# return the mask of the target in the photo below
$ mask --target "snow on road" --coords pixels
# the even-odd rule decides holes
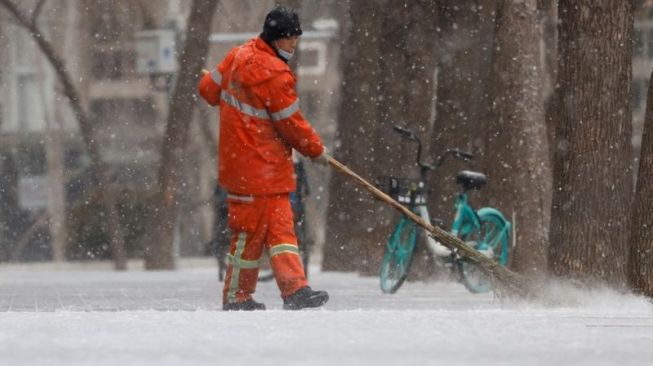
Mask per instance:
[[[11,266],[0,267],[0,365],[359,365],[650,365],[653,361],[653,305],[645,299],[608,291],[583,292],[558,289],[569,302],[553,307],[535,303],[501,301],[490,294],[470,295],[461,285],[447,282],[407,283],[396,295],[385,295],[380,292],[376,278],[365,278],[350,274],[313,271],[312,287],[329,291],[332,299],[324,309],[295,312],[282,311],[275,283],[260,283],[255,299],[265,302],[271,310],[251,313],[229,313],[220,311],[220,288],[212,261],[171,272],[145,272],[138,269],[123,273],[94,269],[55,270],[51,267]]]

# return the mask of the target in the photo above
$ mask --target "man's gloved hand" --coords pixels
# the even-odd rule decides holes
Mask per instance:
[[[318,164],[325,166],[328,166],[329,164],[327,149],[325,148],[321,155],[311,159],[312,162]]]

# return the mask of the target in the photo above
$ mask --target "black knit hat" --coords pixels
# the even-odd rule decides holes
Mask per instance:
[[[291,8],[280,5],[271,10],[267,15],[263,26],[263,30],[260,37],[269,43],[278,39],[298,35],[296,36],[302,35],[303,32],[301,28],[299,18],[296,12]]]

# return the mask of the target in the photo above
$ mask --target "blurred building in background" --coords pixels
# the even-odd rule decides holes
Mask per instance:
[[[38,27],[64,61],[67,70],[75,83],[92,123],[100,128],[96,137],[100,144],[102,157],[109,167],[116,189],[134,192],[130,197],[141,196],[152,185],[167,105],[166,90],[154,84],[149,75],[139,74],[136,69],[135,35],[144,29],[165,27],[177,31],[175,21],[186,12],[181,1],[63,0],[46,2],[37,19]],[[2,68],[6,71],[0,89],[5,104],[1,114],[3,122],[0,127],[3,157],[13,160],[17,189],[17,209],[22,218],[16,228],[13,243],[8,243],[4,259],[23,260],[47,259],[50,255],[48,228],[56,219],[49,209],[57,195],[63,196],[68,229],[68,257],[81,259],[107,256],[106,245],[92,238],[92,231],[99,231],[100,220],[87,220],[98,209],[93,197],[89,167],[90,161],[85,153],[77,122],[61,89],[52,66],[33,41],[28,31],[12,22],[2,22],[3,44]],[[36,7],[37,1],[19,1],[19,8],[29,15]]]
[[[145,223],[142,216],[147,208],[147,200],[155,186],[161,139],[177,66],[175,50],[183,43],[190,0],[59,0],[46,2],[37,19],[39,28],[62,58],[83,99],[83,104],[100,132],[95,138],[100,142],[102,158],[108,165],[123,216],[127,249],[131,256],[138,256]],[[65,221],[67,228],[67,259],[107,258],[109,250],[98,233],[102,224],[92,192],[88,158],[73,114],[58,84],[56,74],[27,31],[8,19],[10,15],[2,9],[0,28],[0,186],[5,187],[0,194],[0,260],[48,260],[52,258],[50,230],[54,222]],[[339,44],[336,40],[339,25],[335,21],[344,6],[336,1],[301,1],[302,24],[309,37],[301,42],[299,91],[304,112],[328,143],[335,132],[335,103],[339,82],[337,67]],[[215,183],[215,143],[217,127],[216,112],[202,105],[201,113],[189,117],[193,123],[181,198],[181,211],[177,239],[178,255],[205,255],[212,224],[212,196]],[[206,67],[216,65],[230,48],[259,33],[266,13],[276,1],[229,0],[221,2],[212,31],[207,34],[212,44]],[[315,192],[322,195],[321,200],[312,199],[309,211],[319,221],[318,214],[326,203],[325,171],[308,168]],[[29,15],[39,1],[14,1]],[[64,206],[65,218],[56,219],[52,205]]]

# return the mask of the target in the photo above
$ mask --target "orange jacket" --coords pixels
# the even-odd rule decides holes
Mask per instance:
[[[279,59],[274,50],[262,39],[256,38],[231,50],[216,69],[202,78],[199,85],[199,94],[212,106],[220,105],[220,122],[218,164],[219,184],[232,193],[259,195],[291,192],[295,190],[295,179],[291,153],[293,148],[311,158],[319,156],[324,149],[321,139],[304,118],[299,108],[299,100],[295,91],[296,78],[286,63]]]

